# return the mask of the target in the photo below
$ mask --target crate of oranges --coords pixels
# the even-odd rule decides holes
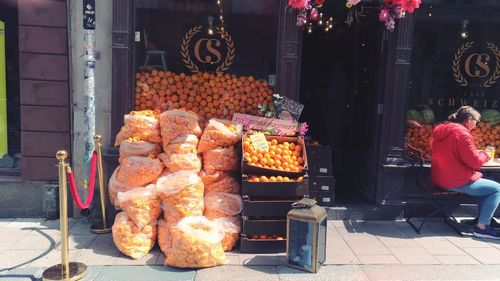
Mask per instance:
[[[308,175],[295,178],[291,178],[286,176],[274,176],[242,175],[242,194],[249,196],[303,196],[308,194]]]
[[[243,174],[272,176],[279,176],[291,178],[297,178],[304,175],[307,170],[307,159],[303,137],[292,137],[274,136],[266,135],[267,144],[268,150],[256,149],[248,135],[244,135],[242,143],[242,150],[243,154],[241,167]]]

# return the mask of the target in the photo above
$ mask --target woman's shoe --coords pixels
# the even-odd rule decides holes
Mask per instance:
[[[486,225],[485,229],[480,229],[478,226],[474,227],[474,231],[473,234],[474,236],[479,238],[494,239],[500,239],[500,234],[492,227],[488,225]]]

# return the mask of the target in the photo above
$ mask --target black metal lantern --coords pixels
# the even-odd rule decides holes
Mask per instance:
[[[316,273],[321,265],[325,262],[326,256],[327,215],[326,210],[321,207],[316,205],[316,201],[309,198],[305,198],[292,204],[293,209],[287,213],[287,243],[286,247],[287,253],[287,262],[288,266],[311,272]]]

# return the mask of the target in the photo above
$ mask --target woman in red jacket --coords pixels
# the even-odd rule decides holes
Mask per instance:
[[[500,234],[489,224],[494,221],[493,216],[500,202],[500,184],[494,181],[482,178],[482,174],[478,171],[484,163],[488,161],[489,157],[486,152],[478,150],[475,145],[473,137],[470,132],[477,124],[480,120],[480,115],[476,110],[469,106],[461,106],[457,112],[449,116],[448,120],[453,122],[441,124],[434,129],[433,134],[431,177],[433,183],[437,186],[441,188],[463,193],[473,196],[481,197],[481,201],[479,205],[479,217],[477,226],[474,229],[474,236],[484,238],[500,239]]]

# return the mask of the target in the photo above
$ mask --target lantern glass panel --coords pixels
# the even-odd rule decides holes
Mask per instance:
[[[289,248],[288,263],[295,266],[302,267],[307,270],[312,270],[313,239],[314,229],[314,224],[296,220],[291,219],[289,225]]]
[[[318,250],[317,248],[318,254],[318,258],[317,263],[318,261],[318,267],[325,262],[326,256],[326,245],[327,225],[327,219],[325,219],[319,224],[318,241]]]

